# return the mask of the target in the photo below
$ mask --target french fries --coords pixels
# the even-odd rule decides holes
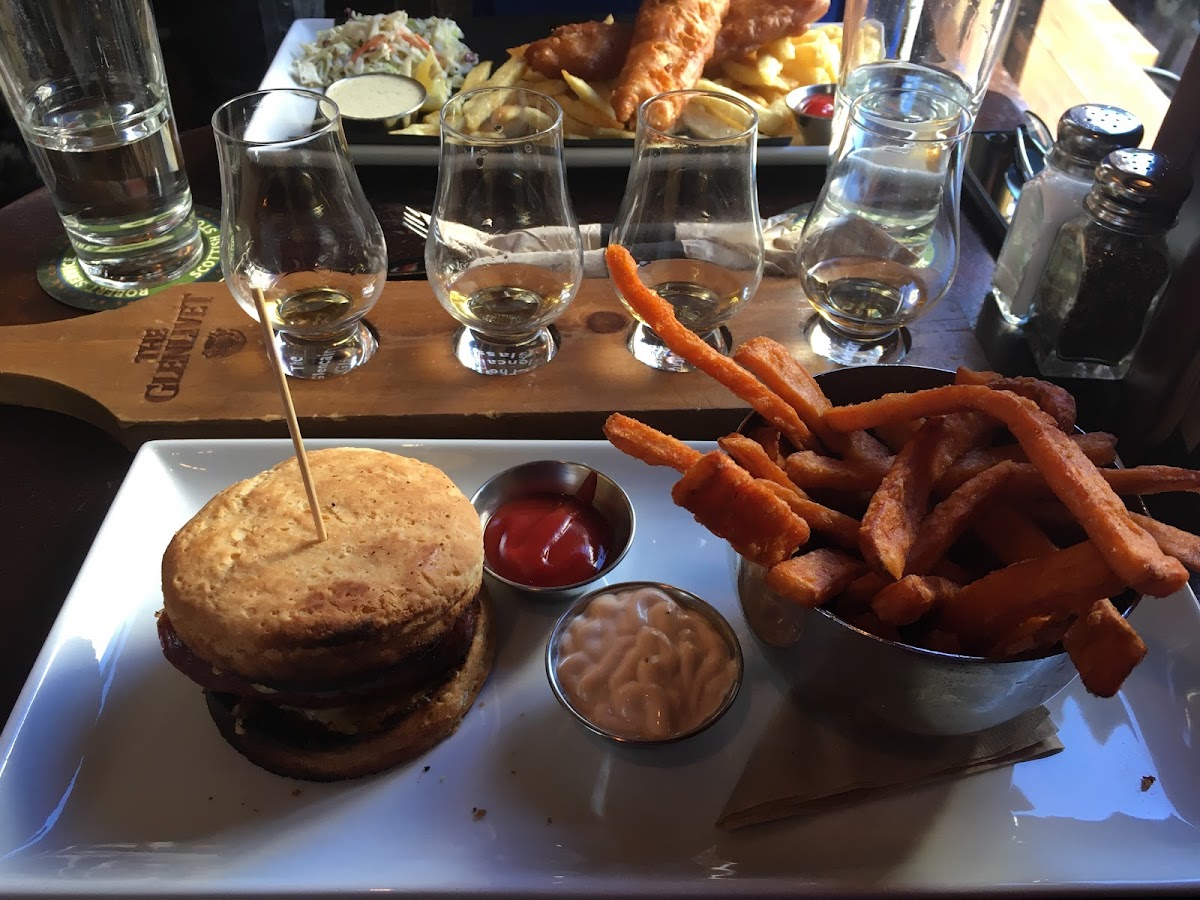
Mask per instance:
[[[788,91],[810,84],[836,82],[841,60],[841,25],[815,26],[802,35],[770,41],[745,58],[720,64],[720,73],[711,78],[702,78],[695,87],[728,94],[748,102],[759,117],[759,134],[766,137],[794,137],[799,133],[792,113],[783,100]],[[489,87],[528,87],[553,97],[564,110],[563,132],[566,137],[592,139],[605,138],[632,139],[635,134],[616,118],[610,99],[612,84],[604,81],[589,82],[564,70],[558,78],[547,78],[525,64],[524,45],[508,49],[509,57],[496,67],[491,61],[480,62],[466,76],[460,92]],[[397,135],[438,135],[438,113],[448,96],[430,96],[423,108],[428,114],[420,121],[390,132]],[[468,116],[467,126],[475,130],[499,111],[497,106],[481,105]],[[720,122],[706,122],[699,110],[696,121],[688,123],[700,133]],[[433,85],[432,72],[417,74],[418,79]],[[430,55],[431,66],[438,65]]]
[[[1117,496],[1122,493],[1200,489],[1200,473],[1160,466],[1101,470],[1115,458],[1112,435],[1067,434],[1075,419],[1074,401],[1059,388],[1036,380],[962,370],[951,386],[834,408],[809,374],[776,343],[755,337],[726,359],[679,326],[668,304],[641,284],[629,255],[621,247],[608,247],[609,270],[618,289],[673,350],[729,388],[769,422],[718,439],[720,450],[701,456],[694,450],[617,413],[604,428],[619,450],[684,473],[672,496],[702,523],[766,570],[765,582],[777,595],[807,608],[824,606],[848,624],[884,638],[944,653],[998,658],[1067,651],[1088,690],[1103,697],[1113,695],[1147,650],[1111,599],[1129,591],[1164,597],[1186,583],[1187,568],[1200,569],[1200,538],[1129,511]],[[858,511],[868,504],[862,522],[823,503]],[[809,527],[805,537],[781,508]],[[870,431],[882,425],[889,433],[885,442]]]

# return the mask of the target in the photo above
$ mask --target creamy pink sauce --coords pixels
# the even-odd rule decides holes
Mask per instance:
[[[556,667],[559,684],[572,706],[595,725],[629,739],[666,739],[692,730],[714,713],[730,693],[738,672],[733,653],[721,634],[699,613],[683,607],[659,589],[642,587],[623,592],[597,595],[568,626],[559,638]]]

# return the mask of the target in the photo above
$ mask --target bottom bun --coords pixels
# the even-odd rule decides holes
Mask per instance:
[[[209,712],[223,737],[240,753],[255,764],[278,775],[310,781],[331,781],[357,778],[378,773],[414,758],[444,740],[455,732],[487,679],[493,659],[493,645],[490,602],[481,593],[479,615],[473,640],[462,666],[423,703],[389,729],[331,747],[316,748],[292,742],[262,731],[244,727],[219,695],[205,691]]]

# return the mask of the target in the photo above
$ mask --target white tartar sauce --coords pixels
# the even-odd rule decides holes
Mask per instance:
[[[424,91],[420,84],[411,79],[384,73],[374,73],[350,77],[336,82],[328,87],[325,94],[336,103],[342,116],[358,119],[385,119],[405,115],[420,107],[424,99]]]

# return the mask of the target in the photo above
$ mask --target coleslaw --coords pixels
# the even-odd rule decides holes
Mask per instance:
[[[337,79],[351,75],[380,72],[405,75],[420,81],[428,93],[423,109],[428,111],[439,109],[478,61],[478,56],[464,43],[462,30],[453,19],[436,17],[412,20],[404,10],[387,14],[369,15],[351,12],[347,23],[319,32],[316,41],[302,44],[300,53],[291,65],[292,76],[303,86],[326,87]]]

